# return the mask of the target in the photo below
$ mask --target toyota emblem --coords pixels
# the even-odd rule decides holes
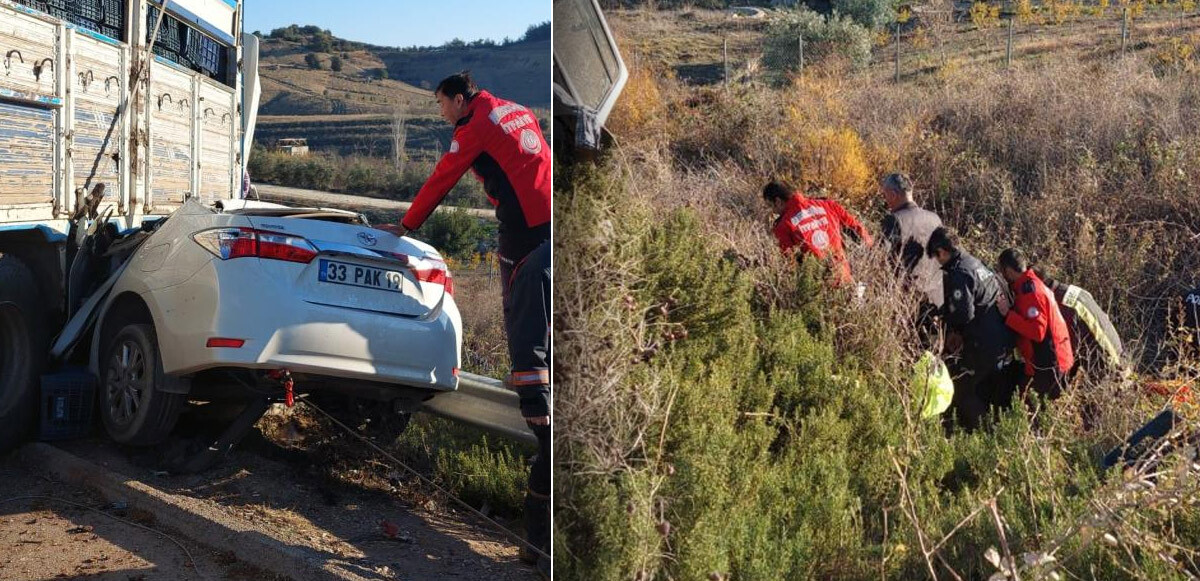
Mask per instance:
[[[377,244],[377,239],[374,235],[364,232],[358,233],[358,238],[363,245],[369,246],[373,246]]]

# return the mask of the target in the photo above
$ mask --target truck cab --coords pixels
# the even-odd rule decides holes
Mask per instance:
[[[66,287],[69,220],[87,203],[109,210],[118,228],[129,229],[170,214],[191,197],[207,203],[240,196],[258,102],[257,38],[242,34],[243,5],[237,0],[0,0],[0,221],[0,450],[28,432],[34,415],[32,398],[46,359],[46,346],[69,316]]]

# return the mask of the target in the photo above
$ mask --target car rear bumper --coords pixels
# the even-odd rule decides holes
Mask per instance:
[[[414,318],[358,309],[315,304],[289,294],[286,283],[269,280],[256,259],[239,259],[232,261],[213,261],[183,284],[150,292],[145,298],[155,315],[165,372],[184,376],[213,368],[288,369],[292,372],[403,385],[438,390],[456,389],[461,345],[461,319],[453,299],[448,294],[428,317]],[[242,347],[207,348],[209,338],[243,339]]]

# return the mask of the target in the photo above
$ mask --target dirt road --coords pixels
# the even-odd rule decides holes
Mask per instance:
[[[320,568],[322,578],[387,580],[458,579],[535,580],[536,573],[517,559],[517,548],[504,536],[449,505],[417,483],[399,478],[382,486],[363,469],[361,483],[330,480],[305,453],[280,447],[255,431],[219,466],[197,475],[170,475],[154,470],[151,451],[139,453],[99,437],[60,443],[54,447],[92,464],[96,471],[111,475],[110,481],[124,481],[180,501],[171,503],[220,526],[173,531],[165,527],[180,520],[141,510],[135,501],[114,511],[112,495],[59,481],[35,465],[22,465],[12,456],[0,460],[0,547],[7,549],[0,557],[0,579],[43,579],[84,576],[112,579],[289,579],[254,567],[248,561],[266,568],[276,567],[206,546],[229,549],[227,542],[255,544],[260,538],[280,546],[310,569]],[[160,531],[184,544],[191,556],[167,538],[76,505],[87,505]],[[26,496],[50,496],[77,504],[34,498]]]
[[[156,524],[153,515],[132,511],[107,503],[94,491],[53,480],[21,464],[12,455],[0,460],[0,579],[15,581],[86,577],[90,579],[161,581],[211,579],[268,580],[276,577]],[[106,515],[116,516],[130,522],[120,522]],[[177,545],[164,534],[183,545]]]

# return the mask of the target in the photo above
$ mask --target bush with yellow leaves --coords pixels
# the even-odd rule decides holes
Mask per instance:
[[[785,107],[784,123],[780,127],[780,140],[786,149],[782,158],[793,162],[790,167],[781,168],[778,176],[797,184],[805,184],[824,188],[837,199],[854,203],[862,201],[871,194],[874,173],[869,162],[868,149],[859,135],[850,125],[845,106],[839,93],[839,83],[833,80],[814,77],[795,80],[794,85],[797,98]]]
[[[999,25],[999,17],[1000,5],[993,6],[985,2],[975,2],[972,6],[970,12],[970,18],[973,25],[977,28],[982,29],[995,27]]]
[[[640,65],[631,68],[627,82],[615,107],[606,124],[607,129],[619,139],[624,140],[646,137],[652,138],[661,136],[661,131],[657,130],[665,116],[665,107],[659,85],[660,78],[669,78],[669,71],[659,71],[648,65]]]

